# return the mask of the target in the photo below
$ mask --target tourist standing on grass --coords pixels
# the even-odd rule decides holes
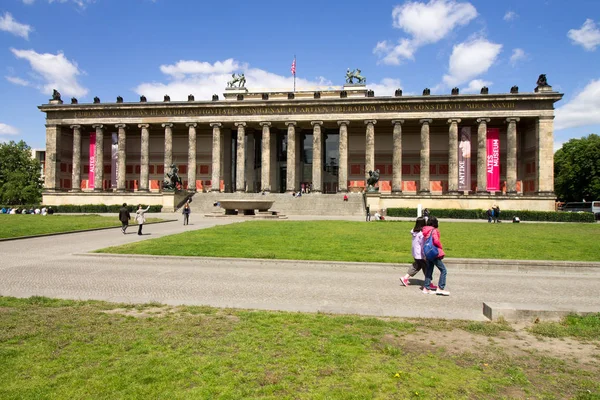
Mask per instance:
[[[423,254],[423,243],[424,239],[422,230],[426,225],[425,217],[417,217],[414,228],[410,232],[412,236],[412,253],[414,260],[406,275],[400,278],[401,283],[405,286],[409,286],[409,278],[415,276],[421,269],[425,275],[427,268],[427,263]],[[430,283],[428,289],[432,290],[436,290],[438,287]]]
[[[130,213],[129,211],[126,203],[123,203],[123,204],[119,211],[119,219],[122,224],[122,228],[121,229],[123,234],[126,234],[126,230],[128,226],[129,222],[131,218]]]
[[[488,219],[488,223],[491,223],[492,221],[493,216],[493,212],[491,208],[488,208],[487,212],[486,213]]]
[[[137,212],[136,210],[136,215],[135,219],[138,224],[138,235],[142,235],[143,224],[144,224],[146,220],[145,213],[149,210],[150,206],[149,206],[145,209],[143,209],[141,204],[139,204]]]
[[[428,220],[427,226],[422,229],[424,240],[427,240],[430,235],[432,235],[433,243],[438,249],[439,252],[437,257],[433,260],[427,260],[427,267],[424,285],[422,291],[425,294],[434,293],[438,295],[449,296],[451,293],[445,290],[446,282],[447,270],[442,260],[445,256],[440,238],[440,233],[438,229],[438,219],[432,215]],[[433,270],[435,265],[440,271],[440,276],[437,290],[433,291],[429,289],[433,276]]]
[[[189,218],[191,211],[189,204],[187,201],[183,208],[182,212],[183,216],[183,225],[188,225],[189,223]]]
[[[494,223],[496,223],[500,222],[500,218],[499,220],[500,214],[500,207],[497,205],[495,205],[493,209],[494,221]]]

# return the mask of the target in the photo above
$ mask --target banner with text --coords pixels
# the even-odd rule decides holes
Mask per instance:
[[[487,128],[487,141],[486,145],[487,153],[487,191],[500,191],[500,157],[499,134],[499,128]]]
[[[96,137],[96,132],[90,133],[89,157],[88,183],[88,188],[94,189],[95,171],[95,159]]]
[[[112,133],[111,152],[111,188],[115,189],[117,186],[117,176],[118,170],[117,172],[118,162],[117,164],[118,158],[118,137],[117,133]]]
[[[471,187],[471,126],[466,127],[461,127],[460,132],[460,140],[458,152],[458,191],[470,191]]]

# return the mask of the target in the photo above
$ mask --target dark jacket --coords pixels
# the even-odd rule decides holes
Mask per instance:
[[[128,222],[131,218],[129,211],[127,207],[121,207],[119,211],[119,220],[124,223]]]

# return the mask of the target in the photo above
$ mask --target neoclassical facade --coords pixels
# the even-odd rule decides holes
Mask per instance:
[[[165,205],[162,183],[172,165],[177,167],[185,190],[201,195],[205,192],[245,193],[283,193],[310,189],[313,194],[332,194],[364,190],[369,171],[379,170],[379,192],[368,194],[369,202],[377,207],[407,206],[422,198],[443,208],[487,208],[491,201],[512,209],[553,210],[553,133],[554,103],[563,97],[549,86],[539,87],[533,92],[521,93],[515,88],[505,94],[471,94],[431,95],[405,96],[398,90],[395,96],[379,97],[362,85],[347,85],[342,90],[252,93],[244,89],[227,89],[223,100],[214,95],[212,101],[196,101],[191,94],[188,101],[171,101],[167,95],[163,102],[125,102],[119,97],[115,103],[102,103],[96,98],[93,104],[65,104],[59,98],[39,107],[46,115],[45,204],[118,204],[123,202]],[[492,164],[496,167],[496,183],[490,187]],[[490,150],[490,133],[494,134],[494,150]]]

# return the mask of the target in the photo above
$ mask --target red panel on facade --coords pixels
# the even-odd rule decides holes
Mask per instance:
[[[387,167],[383,164],[376,164],[375,167],[376,171],[377,169],[379,170],[381,174],[385,174],[386,168]]]
[[[200,174],[208,174],[209,172],[209,166],[207,165],[200,165]]]
[[[354,175],[360,175],[361,173],[361,165],[359,164],[351,164],[351,174]]]
[[[140,165],[135,165],[135,172],[136,174],[140,174],[141,173],[141,169]]]
[[[403,191],[413,192],[416,191],[417,185],[416,186],[416,181],[402,181],[402,185]]]
[[[149,174],[154,174],[154,165],[149,165]]]
[[[68,164],[68,169],[71,174],[73,169],[72,167],[72,164]]]
[[[440,175],[444,175],[448,174],[448,165],[446,164],[441,164],[439,167],[439,173]]]
[[[160,189],[159,180],[150,180],[150,188],[153,189]]]
[[[63,172],[67,172],[67,164],[65,163],[60,163],[60,171]]]
[[[157,174],[164,174],[164,165],[157,165]]]
[[[391,164],[389,165],[387,165],[387,173],[390,175],[394,174],[393,173],[393,165]]]
[[[83,189],[87,189],[88,187],[88,180],[84,180],[86,179],[82,180],[81,180],[80,184],[80,188]]]
[[[437,174],[437,165],[435,164],[431,164],[430,167],[430,174],[434,174],[433,175]]]
[[[109,165],[104,165],[104,173],[106,174],[110,174],[111,172],[111,166]]]
[[[413,167],[413,174],[420,174],[420,164],[415,164],[411,167]]]
[[[71,186],[71,180],[69,179],[64,179],[64,186],[65,188],[69,188],[70,190]]]
[[[83,173],[89,173],[89,165],[85,164],[84,166],[83,164]]]
[[[391,192],[391,181],[388,180],[382,181],[381,180],[377,183],[379,184],[380,192]]]
[[[128,174],[132,174],[134,169],[134,166],[132,165],[126,165],[126,173]]]
[[[411,168],[409,164],[403,164],[402,167],[402,174],[404,174],[409,175],[410,173]]]
[[[435,192],[441,192],[443,189],[443,185],[442,181],[430,181],[430,191]]]
[[[187,172],[187,165],[180,165],[178,166],[179,172],[179,174],[186,174]]]

